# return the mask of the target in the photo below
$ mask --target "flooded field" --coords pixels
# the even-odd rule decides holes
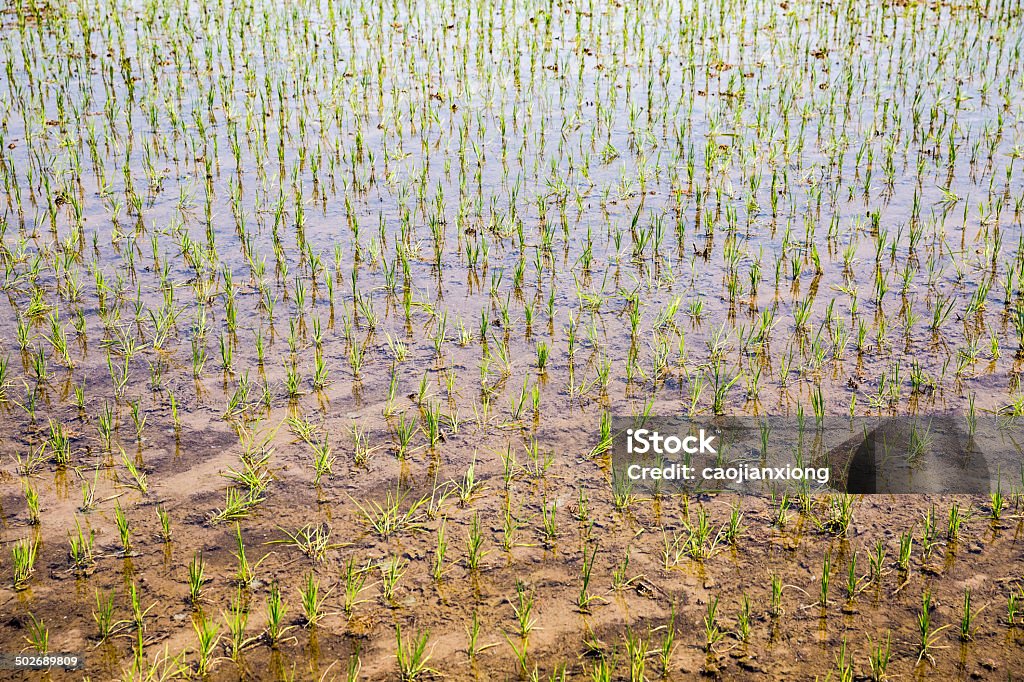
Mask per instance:
[[[891,679],[1021,679],[1024,675],[1024,466],[1012,429],[1024,412],[1024,116],[1024,7],[1015,0],[965,2],[749,0],[619,2],[514,0],[221,2],[9,0],[0,11],[0,565],[0,654],[79,653],[81,670],[0,671],[0,679],[424,680]],[[947,420],[999,419],[1012,445],[977,495],[649,493],[613,484],[612,420],[656,416],[777,418],[794,422],[938,415]]]

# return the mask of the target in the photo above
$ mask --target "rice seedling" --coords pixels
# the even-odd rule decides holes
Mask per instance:
[[[333,466],[336,461],[336,457],[333,454],[327,435],[325,434],[322,441],[313,445],[314,457],[313,463],[314,469],[314,485],[319,484],[321,478],[325,475],[331,475],[333,472]]]
[[[405,574],[408,564],[403,560],[398,557],[389,557],[378,563],[378,569],[381,575],[381,594],[386,604],[391,605],[394,603],[394,591],[399,581]]]
[[[362,601],[359,597],[365,584],[366,578],[370,565],[357,566],[354,557],[350,557],[345,564],[345,568],[343,576],[345,580],[344,591],[343,609],[346,615],[350,615],[356,605]]]
[[[310,628],[316,626],[326,614],[322,608],[330,593],[330,589],[321,596],[320,581],[313,572],[308,572],[305,577],[301,589],[301,600],[305,625]]]
[[[585,548],[583,555],[582,576],[582,584],[581,589],[576,601],[577,608],[582,613],[589,613],[591,610],[591,605],[599,600],[603,600],[600,596],[594,595],[589,591],[591,576],[598,547],[595,543],[588,559]]]
[[[395,628],[396,634],[396,650],[395,657],[397,662],[399,677],[403,682],[411,682],[436,674],[435,670],[427,666],[432,654],[428,649],[429,639],[429,632],[424,631],[412,635],[409,640],[403,639],[400,624],[396,624]]]
[[[1018,615],[1022,610],[1022,602],[1024,602],[1024,595],[1018,590],[1012,590],[1009,594],[1007,600],[1007,624],[1011,627],[1017,626]]]
[[[114,594],[111,592],[101,592],[98,588],[95,592],[95,608],[92,613],[93,617],[98,629],[98,639],[101,643],[107,641],[112,634],[116,631],[123,622],[115,622],[113,618],[114,610]]]
[[[823,560],[821,573],[820,577],[819,588],[818,605],[822,608],[826,608],[828,604],[828,596],[832,566],[832,557],[830,551],[826,551]]]
[[[268,644],[272,648],[277,648],[282,642],[286,633],[290,630],[291,626],[285,624],[285,616],[288,609],[280,593],[278,584],[275,580],[271,584],[266,603],[266,624],[263,635]]]
[[[39,497],[37,491],[27,482],[23,483],[26,505],[28,513],[28,521],[29,525],[38,525],[40,521],[40,516]]]
[[[392,493],[389,489],[383,503],[372,500],[362,504],[353,500],[363,519],[372,532],[384,540],[401,533],[421,531],[424,513],[419,510],[431,500],[427,496],[412,501],[403,512],[402,508],[409,493]]]
[[[525,640],[536,626],[536,618],[533,614],[533,610],[535,606],[535,593],[532,591],[528,592],[525,584],[517,579],[515,586],[516,596],[516,601],[511,603],[518,626],[518,635]]]
[[[83,572],[87,571],[95,565],[94,546],[95,533],[91,528],[87,535],[82,528],[77,516],[75,520],[76,526],[76,532],[74,535],[68,530],[69,552],[73,567],[76,571]]]
[[[205,563],[201,553],[197,553],[193,557],[188,566],[188,586],[189,590],[188,599],[195,609],[201,600],[203,587],[206,581],[205,570]]]
[[[918,633],[919,634],[917,663],[919,664],[923,659],[927,659],[934,665],[933,651],[938,648],[936,642],[939,632],[951,626],[945,625],[935,629],[931,619],[932,613],[932,592],[926,589],[922,595],[922,605],[921,610],[917,617]]]
[[[483,533],[478,513],[476,512],[471,520],[467,538],[467,566],[470,571],[475,571],[480,567],[480,562],[487,553],[482,549],[484,541]]]
[[[133,549],[131,538],[131,531],[130,524],[119,502],[115,502],[115,520],[121,544],[122,556],[131,556]]]
[[[49,630],[42,620],[38,618],[33,614],[29,612],[29,633],[25,638],[34,652],[40,655],[46,655],[49,651]]]
[[[255,507],[265,499],[254,490],[243,491],[233,487],[225,489],[225,499],[223,507],[210,514],[210,522],[215,525],[226,522],[237,521],[247,518]]]
[[[172,540],[171,522],[169,513],[163,508],[158,506],[157,509],[158,518],[160,523],[160,535],[161,539],[164,543],[168,543]]]
[[[721,630],[717,619],[718,597],[710,597],[708,601],[703,619],[704,633],[704,648],[706,652],[710,653],[714,651],[714,647],[726,636]]]
[[[476,660],[477,655],[488,649],[498,646],[496,643],[486,644],[481,646],[479,643],[479,638],[481,626],[477,611],[474,610],[471,617],[470,625],[466,628],[468,639],[468,644],[466,652],[468,659],[472,662]]]
[[[135,464],[122,449],[121,452],[121,461],[129,475],[129,479],[123,483],[137,490],[144,495],[148,492],[149,485],[147,475],[142,471]]]
[[[289,545],[298,549],[307,557],[316,562],[325,561],[328,551],[345,546],[345,543],[332,543],[330,539],[333,531],[328,523],[315,524],[311,523],[303,526],[294,532],[279,528],[287,537],[283,539],[273,540],[267,543]]]
[[[214,621],[201,616],[193,621],[193,627],[195,631],[198,643],[197,653],[198,657],[195,672],[197,676],[204,677],[210,673],[216,660],[213,654],[221,639],[220,626]]]
[[[913,536],[911,531],[900,534],[900,544],[898,560],[898,566],[900,571],[906,572],[909,568],[909,564],[913,546]]]

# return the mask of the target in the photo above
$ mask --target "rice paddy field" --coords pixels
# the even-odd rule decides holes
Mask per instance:
[[[931,416],[1012,421],[1024,413],[1024,59],[1024,7],[1015,0],[779,0],[437,0],[4,1],[0,22],[0,654],[78,654],[80,669],[0,670],[0,679],[449,680],[1011,680],[1024,678],[1024,477],[1019,449],[993,476],[989,494],[857,495],[843,493],[650,495],[611,483],[612,418],[666,415],[815,419]]]

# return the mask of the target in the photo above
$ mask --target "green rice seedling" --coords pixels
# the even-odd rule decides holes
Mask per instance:
[[[741,373],[736,373],[729,379],[722,370],[723,362],[717,362],[712,364],[711,375],[711,383],[713,391],[713,400],[712,409],[715,415],[719,415],[724,413],[725,402],[729,391],[732,387],[741,377]]]
[[[60,467],[66,466],[71,461],[71,440],[62,424],[51,419],[49,421],[49,432],[47,440],[47,445],[53,453],[55,463]]]
[[[345,543],[332,543],[330,540],[332,533],[331,527],[326,523],[315,524],[310,522],[293,533],[283,528],[279,528],[288,538],[270,541],[266,544],[281,544],[294,546],[306,556],[316,562],[325,561],[328,551],[345,546]]]
[[[415,634],[407,641],[403,639],[400,624],[396,624],[396,659],[399,673],[399,677],[402,682],[411,682],[438,674],[437,672],[427,666],[432,654],[428,649],[429,639],[429,632],[425,631]]]
[[[224,506],[220,509],[214,511],[210,517],[210,522],[215,525],[226,522],[237,521],[248,517],[252,510],[265,499],[254,490],[244,491],[232,487],[226,489]]]
[[[841,682],[853,682],[854,676],[854,672],[852,660],[847,656],[847,641],[845,635],[841,641],[840,646],[835,658],[836,664],[837,679]]]
[[[365,466],[369,460],[370,456],[377,448],[371,448],[368,443],[368,437],[365,433],[362,427],[357,424],[353,424],[350,431],[353,439],[353,461],[358,466]]]
[[[249,613],[241,586],[231,600],[228,612],[221,612],[228,631],[228,652],[232,661],[238,663],[242,652],[254,640],[246,638],[245,631],[248,623]]]
[[[847,575],[846,590],[847,602],[852,603],[860,590],[861,578],[857,575],[856,566],[858,553],[854,551],[850,558]]]
[[[557,519],[557,501],[553,501],[549,504],[545,502],[541,505],[545,545],[549,547],[553,547],[558,536]]]
[[[112,441],[116,418],[115,417],[113,407],[107,403],[104,403],[100,410],[97,423],[97,427],[104,446],[104,451],[110,453],[112,448]]]
[[[874,551],[869,554],[870,572],[870,581],[875,582],[880,581],[883,574],[886,556],[886,548],[884,540],[877,539],[874,546]]]
[[[972,593],[970,588],[966,588],[964,594],[962,616],[961,616],[959,636],[961,640],[965,642],[973,640],[975,631],[975,618],[984,608],[976,610],[972,610]]]
[[[330,589],[321,596],[320,581],[312,571],[306,574],[301,590],[301,600],[303,608],[304,621],[307,627],[315,627],[326,614],[322,608],[330,593]]]
[[[23,485],[28,515],[28,521],[29,525],[38,525],[40,521],[40,514],[39,497],[37,492],[26,480]]]
[[[590,452],[589,457],[592,458],[602,455],[608,452],[612,446],[611,421],[611,414],[606,411],[602,413],[600,424],[600,434],[598,443]]]
[[[632,480],[626,476],[615,476],[614,473],[612,482],[613,488],[613,505],[615,510],[621,513],[627,512],[632,506],[636,502],[637,498],[633,491],[634,485]]]
[[[602,655],[594,664],[590,671],[590,680],[593,682],[611,682],[613,678],[614,669],[612,664]]]
[[[121,543],[123,556],[130,556],[132,552],[131,533],[130,524],[118,501],[115,504],[115,520]]]
[[[470,624],[467,628],[468,641],[467,652],[467,656],[470,662],[474,662],[478,654],[489,649],[498,646],[494,643],[481,646],[478,642],[481,628],[480,621],[476,609],[472,614]]]
[[[302,393],[302,379],[301,375],[298,371],[296,364],[293,362],[285,364],[285,371],[284,386],[286,394],[291,400],[297,399]]]
[[[287,612],[287,607],[280,593],[278,584],[275,580],[271,584],[266,604],[266,618],[267,622],[264,632],[264,636],[270,648],[277,648],[283,640],[284,636],[291,627],[285,624],[285,616]]]
[[[595,543],[588,559],[586,550],[584,547],[582,573],[582,586],[576,602],[578,610],[582,613],[591,613],[591,605],[602,598],[598,596],[591,594],[589,590],[591,575],[597,551],[597,544]]]
[[[38,618],[33,614],[29,612],[29,635],[25,638],[35,653],[43,656],[49,652],[49,630],[42,620]]]
[[[240,529],[240,525],[236,522],[235,526],[236,532],[236,541],[237,551],[235,554],[238,565],[235,578],[240,588],[249,588],[256,580],[256,571],[258,568],[269,555],[265,555],[253,564],[247,558],[244,541]]]
[[[482,550],[484,539],[478,512],[474,514],[471,520],[467,540],[467,567],[472,571],[478,570],[481,559],[488,553]]]
[[[536,345],[537,365],[539,373],[545,373],[550,353],[548,346],[545,342],[541,341]]]
[[[395,432],[397,440],[397,447],[396,457],[400,460],[404,460],[409,450],[412,440],[419,429],[415,421],[411,419],[407,420],[405,413],[399,415],[395,428]]]
[[[314,372],[311,384],[314,390],[321,390],[327,386],[329,382],[329,375],[330,371],[324,358],[322,352],[317,352],[314,356]]]
[[[646,679],[646,667],[649,650],[649,643],[639,636],[634,634],[631,628],[627,627],[624,639],[626,658],[629,664],[629,679],[632,682],[639,682]]]
[[[179,412],[177,399],[173,393],[169,393],[168,396],[171,409],[172,422],[176,432],[180,430],[181,425],[181,421]]]
[[[993,522],[999,522],[1006,504],[1006,499],[1001,490],[1001,480],[997,473],[997,483],[996,490],[990,493],[990,516]]]
[[[431,402],[423,412],[424,431],[427,437],[429,447],[433,448],[443,437],[440,422],[440,405],[435,402]]]
[[[1024,602],[1024,594],[1018,589],[1013,589],[1009,594],[1007,600],[1007,624],[1011,627],[1016,627],[1018,616],[1022,610],[1022,602]]]
[[[333,473],[333,466],[336,461],[336,457],[333,454],[327,434],[324,434],[323,438],[320,442],[313,445],[314,457],[313,463],[314,467],[314,485],[318,485],[322,477]]]
[[[140,641],[145,629],[145,624],[144,620],[148,613],[156,606],[156,602],[143,610],[137,584],[133,581],[128,586],[129,603],[132,611],[132,618],[130,622],[134,627]]]
[[[787,525],[790,517],[789,508],[791,501],[791,499],[787,493],[783,492],[779,498],[772,524],[782,529]]]
[[[637,576],[629,577],[630,548],[627,548],[624,554],[623,559],[612,572],[612,586],[614,590],[619,591],[627,588],[643,578],[643,576]]]
[[[193,628],[196,634],[198,642],[196,672],[199,677],[204,677],[210,673],[216,660],[213,653],[221,639],[220,626],[214,621],[201,616],[192,620]]]
[[[771,591],[769,611],[769,615],[773,618],[777,618],[781,616],[783,612],[781,600],[782,600],[783,584],[780,576],[773,574],[771,576]]]
[[[30,449],[26,457],[23,459],[19,452],[15,457],[17,461],[17,473],[24,476],[31,476],[39,471],[46,462],[45,454],[46,444],[40,446],[38,450],[34,450]]]
[[[854,495],[844,494],[829,496],[828,515],[824,520],[815,519],[818,526],[824,531],[834,535],[841,536],[847,535],[853,516],[852,510],[854,499]]]
[[[827,551],[824,556],[823,561],[822,570],[820,578],[820,585],[818,603],[820,607],[825,608],[828,603],[828,592],[829,588],[832,564],[832,560],[831,551]]]
[[[524,583],[517,579],[515,586],[516,594],[516,602],[511,604],[518,624],[518,633],[521,638],[525,639],[534,628],[536,624],[536,619],[533,614],[533,610],[535,606],[535,594],[532,590],[528,594]]]
[[[365,506],[353,500],[363,519],[372,531],[383,540],[387,539],[400,533],[414,532],[423,530],[423,513],[419,510],[431,500],[428,496],[412,501],[405,511],[401,510],[408,493],[392,493],[389,489],[383,504],[372,500],[366,502]]]
[[[913,538],[912,531],[908,531],[900,534],[900,544],[898,560],[898,566],[900,570],[905,572],[908,570],[913,546]]]
[[[130,409],[130,413],[136,433],[136,441],[141,443],[143,440],[143,435],[147,419],[146,413],[141,410],[141,401],[137,400],[129,403]]]
[[[205,570],[205,564],[201,552],[194,554],[188,568],[188,586],[189,590],[188,599],[195,609],[202,598],[203,587],[206,581]]]
[[[394,600],[394,591],[398,582],[405,573],[408,563],[397,557],[390,557],[377,563],[381,575],[382,595],[385,602],[389,605],[393,604]]]
[[[884,641],[880,639],[872,645],[869,655],[869,662],[870,678],[872,682],[884,682],[889,679],[887,671],[891,657],[891,633],[887,630]]]
[[[961,512],[959,503],[955,502],[951,505],[947,526],[947,532],[946,536],[949,543],[955,543],[958,539],[960,535],[961,529],[965,519],[965,515]]]
[[[742,521],[743,515],[739,502],[732,507],[730,518],[723,534],[723,540],[730,545],[735,546],[742,532]]]
[[[222,334],[219,341],[220,354],[221,356],[221,369],[224,371],[229,373],[233,371],[233,345],[229,339]]]
[[[144,495],[148,493],[148,478],[146,474],[138,468],[122,449],[121,450],[121,461],[129,475],[129,479],[123,483],[137,490]]]
[[[113,621],[114,607],[114,595],[112,591],[107,591],[101,592],[98,588],[95,591],[95,601],[96,607],[92,614],[98,629],[98,640],[105,643],[116,631],[122,623]]]
[[[162,507],[158,506],[157,508],[157,512],[161,530],[160,535],[161,539],[164,543],[168,543],[172,540],[171,522],[169,513]]]
[[[76,534],[73,536],[69,530],[68,534],[70,549],[69,551],[73,567],[76,571],[81,572],[87,571],[95,565],[94,551],[93,546],[95,533],[91,529],[87,535],[83,530],[77,517],[76,518]]]
[[[702,506],[697,509],[697,519],[694,524],[684,519],[684,525],[688,534],[682,549],[691,558],[698,561],[704,561],[716,553],[727,529],[723,528],[713,535],[713,530],[707,510]]]
[[[940,632],[949,627],[949,624],[935,629],[931,619],[932,609],[932,592],[926,589],[922,595],[922,607],[917,619],[919,637],[918,644],[918,657],[916,663],[920,663],[923,659],[927,659],[934,664],[934,658],[931,653],[937,648],[936,641]]]
[[[717,621],[718,597],[710,597],[707,603],[706,610],[703,619],[705,637],[704,644],[705,651],[709,653],[713,652],[715,645],[723,639],[725,635],[721,630]]]
[[[343,603],[343,609],[346,615],[351,615],[355,605],[365,600],[358,599],[365,584],[367,574],[370,567],[369,564],[362,566],[357,566],[354,557],[350,557],[346,563],[343,575],[345,581],[344,588],[345,593]]]
[[[741,598],[741,604],[739,613],[737,617],[737,627],[736,636],[739,641],[744,643],[748,643],[750,638],[751,622],[751,603],[749,597],[744,593]]]
[[[476,463],[475,457],[470,463],[463,477],[462,481],[451,481],[454,487],[459,500],[460,506],[464,507],[470,504],[473,497],[482,489],[483,484],[476,480],[475,475],[475,467]]]

